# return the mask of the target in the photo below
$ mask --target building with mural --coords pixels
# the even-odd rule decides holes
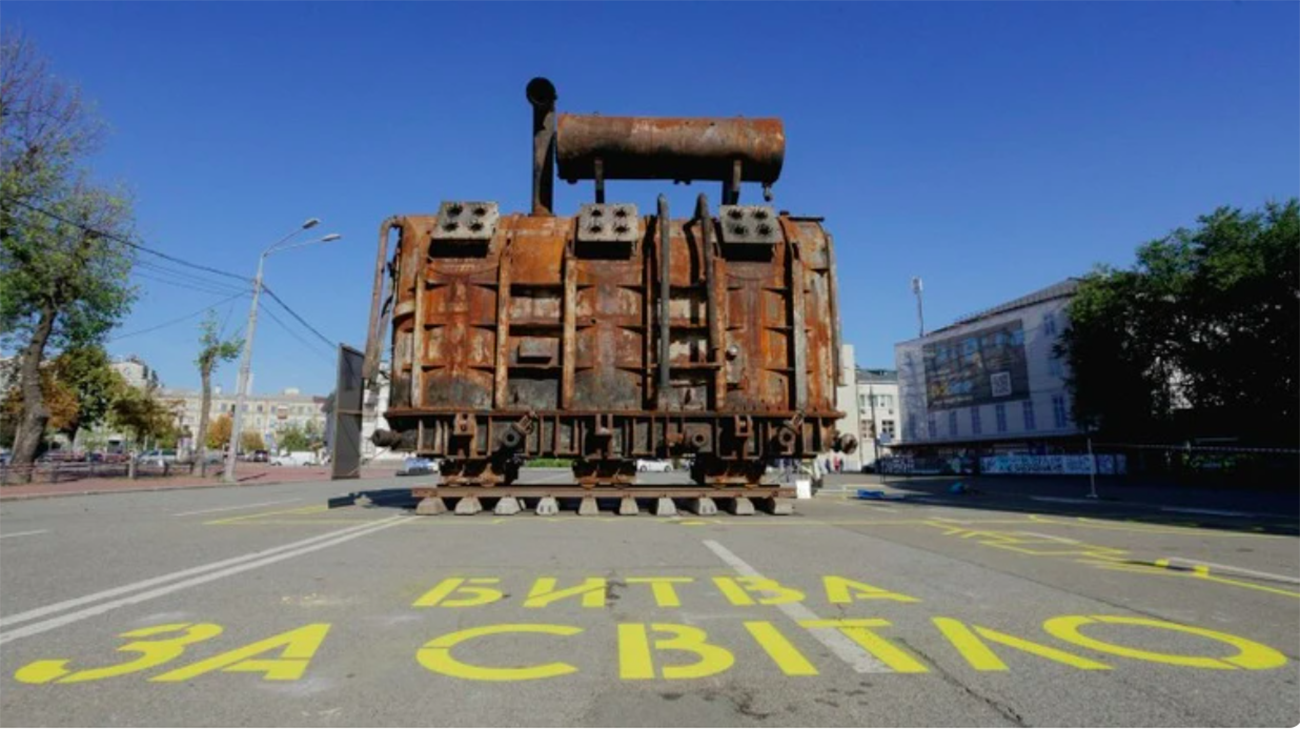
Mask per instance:
[[[895,345],[899,392],[905,425],[894,442],[895,451],[916,455],[980,457],[1001,454],[1043,455],[1059,451],[1076,451],[1082,434],[1072,417],[1066,381],[1068,364],[1054,352],[1067,323],[1067,306],[1077,287],[1078,279],[1069,279],[959,320],[922,337]]]

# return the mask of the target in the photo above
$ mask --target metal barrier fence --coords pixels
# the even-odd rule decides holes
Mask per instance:
[[[22,466],[0,465],[0,486],[36,483],[62,483],[94,478],[124,478],[130,476],[130,463],[124,462],[53,461]],[[154,478],[194,474],[197,464],[186,462],[162,463],[141,462],[135,465],[135,478]]]

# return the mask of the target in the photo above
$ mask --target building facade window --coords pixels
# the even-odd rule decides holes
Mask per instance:
[[[997,403],[995,407],[996,425],[998,433],[1007,433],[1007,419],[1005,403]]]
[[[881,420],[880,436],[886,438],[892,441],[895,436],[895,420]]]
[[[910,420],[909,422],[908,435],[909,439],[914,441],[919,439],[918,434],[918,429],[917,424],[915,420]]]
[[[927,420],[928,432],[928,437],[932,439],[938,437],[937,428],[936,414],[930,413]]]
[[[948,414],[948,424],[949,436],[954,438],[958,436],[958,419],[956,410],[951,410]]]
[[[980,416],[980,410],[979,406],[973,406],[970,411],[972,434],[977,435],[982,434],[982,426]]]
[[[1053,337],[1057,336],[1057,329],[1056,320],[1054,312],[1046,312],[1043,317],[1042,327],[1045,335]]]
[[[1065,397],[1063,394],[1057,394],[1052,397],[1054,424],[1057,429],[1063,429],[1068,427],[1068,415]]]
[[[1063,377],[1063,369],[1062,364],[1059,358],[1055,356],[1050,356],[1048,362],[1050,374],[1055,377]]]
[[[1025,431],[1032,431],[1036,430],[1036,422],[1034,409],[1032,400],[1026,400],[1022,402],[1024,425]]]

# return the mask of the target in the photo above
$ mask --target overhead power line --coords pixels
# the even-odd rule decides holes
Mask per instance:
[[[187,285],[196,284],[211,288],[226,289],[230,294],[238,290],[249,290],[248,282],[242,284],[173,268],[148,260],[138,254],[135,258],[135,265],[136,269],[133,273],[139,275],[143,269],[156,277],[162,277],[171,282]]]
[[[20,206],[64,223],[113,241],[120,243],[138,251],[145,252],[180,265],[245,282],[249,281],[249,277],[194,263],[162,252],[115,234],[85,225],[48,210],[11,197],[5,197],[6,201]]]
[[[247,295],[247,292],[241,292],[234,295],[209,304],[187,315],[153,326],[147,328],[108,338],[107,341],[116,341],[125,338],[155,331],[178,324],[195,317],[213,308]]]
[[[171,280],[166,278],[154,276],[137,270],[132,275],[141,279],[186,289],[187,291],[219,295],[231,295],[237,292],[233,287],[206,285],[182,280]],[[245,293],[240,290],[240,294]]]
[[[263,305],[260,310],[273,320],[280,328],[304,346],[304,348],[327,363],[332,363],[332,359],[317,349],[318,345],[311,340],[305,338],[290,327],[273,312],[270,308]]]
[[[269,288],[264,283],[261,289],[301,324],[309,330],[324,343],[329,348],[332,353],[338,344],[322,334],[292,309]]]

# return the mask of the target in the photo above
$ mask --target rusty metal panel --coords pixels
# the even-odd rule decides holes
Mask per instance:
[[[572,406],[576,410],[611,411],[632,411],[641,409],[646,386],[643,358],[643,337],[647,336],[641,325],[642,313],[647,301],[641,278],[643,262],[639,260],[625,262],[617,261],[575,259],[574,340],[574,391]]]
[[[771,184],[779,178],[785,153],[784,127],[780,119],[632,117],[615,117],[559,114],[555,147],[559,178],[571,181],[596,178],[596,160],[601,160],[605,179],[731,180],[735,161],[741,162],[741,180]]]
[[[757,486],[765,458],[816,454],[835,443],[835,383],[839,338],[833,243],[817,218],[795,218],[765,205],[735,205],[740,181],[774,181],[784,158],[784,133],[778,120],[554,117],[554,89],[539,81],[529,86],[534,108],[533,215],[502,214],[492,202],[444,202],[436,215],[393,216],[382,227],[370,321],[371,340],[391,336],[389,430],[375,434],[379,445],[446,458],[446,483],[509,485],[525,456],[576,457],[576,473],[584,487],[626,482],[631,458],[696,453],[698,484]],[[564,177],[719,179],[725,182],[723,205],[713,217],[702,195],[692,215],[670,221],[664,197],[656,215],[641,217],[632,203],[604,203],[604,186],[598,179],[596,204],[584,204],[573,217],[554,216],[548,178],[552,152]],[[398,230],[395,254],[385,266],[388,229]],[[366,360],[379,359],[382,347],[368,340]]]

